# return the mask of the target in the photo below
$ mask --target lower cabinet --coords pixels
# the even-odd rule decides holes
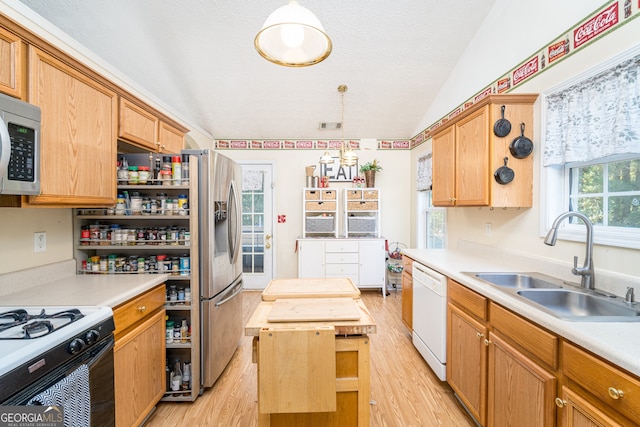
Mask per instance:
[[[413,330],[413,278],[410,269],[403,268],[402,277],[402,322],[409,330],[411,333]],[[405,263],[403,258],[403,267]]]
[[[116,325],[114,355],[114,371],[116,427],[140,426],[164,394],[166,385],[165,368],[165,312],[163,308],[165,300],[165,286],[163,284],[119,306],[114,308],[114,319]]]
[[[627,372],[553,333],[546,330],[449,278],[448,285],[447,352],[447,381],[472,416],[483,426],[514,426],[611,427],[640,425],[640,378]]]
[[[311,238],[297,240],[298,253],[298,278],[350,278],[358,288],[381,288],[384,292],[385,282],[385,250],[384,239],[372,238],[341,239],[337,238]]]

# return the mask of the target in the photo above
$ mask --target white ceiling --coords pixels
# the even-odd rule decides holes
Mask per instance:
[[[337,86],[345,83],[349,88],[345,95],[344,138],[410,138],[423,129],[416,129],[435,96],[496,0],[299,0],[300,4],[315,13],[332,39],[333,51],[325,61],[311,67],[293,68],[277,66],[263,59],[254,49],[253,40],[269,13],[285,4],[284,0],[19,0],[130,78],[135,86],[152,95],[192,126],[196,126],[218,139],[318,139],[341,138],[340,131],[319,131],[318,122],[339,122],[341,118],[341,101]]]

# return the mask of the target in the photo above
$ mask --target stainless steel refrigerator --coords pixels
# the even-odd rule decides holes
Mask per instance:
[[[199,209],[198,216],[200,257],[199,261],[200,285],[201,341],[201,387],[210,387],[214,384],[231,359],[238,346],[243,333],[242,316],[242,264],[240,251],[241,243],[241,190],[242,170],[240,166],[229,158],[211,150],[184,150],[183,153],[195,156],[198,160]]]

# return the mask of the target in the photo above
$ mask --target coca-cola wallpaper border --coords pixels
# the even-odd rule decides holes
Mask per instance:
[[[620,27],[623,23],[640,16],[640,0],[614,0],[606,4],[551,42],[510,70],[446,115],[410,139],[390,139],[378,140],[378,150],[410,150],[423,143],[442,125],[487,96],[493,94],[508,93],[523,83],[539,75],[546,69],[560,62],[604,36]],[[343,140],[248,140],[234,139],[232,140],[215,140],[216,149],[251,150],[278,149],[313,150],[339,149]],[[356,150],[360,147],[360,140],[349,140],[350,145]]]

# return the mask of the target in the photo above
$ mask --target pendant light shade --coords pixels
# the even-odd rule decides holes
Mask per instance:
[[[309,10],[299,5],[297,1],[291,0],[288,4],[277,9],[267,18],[261,30],[254,39],[254,45],[259,54],[269,61],[279,65],[294,67],[301,67],[313,65],[322,61],[328,57],[332,49],[331,41],[317,17]]]

